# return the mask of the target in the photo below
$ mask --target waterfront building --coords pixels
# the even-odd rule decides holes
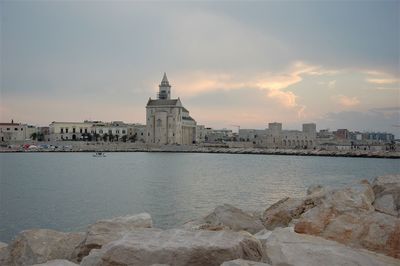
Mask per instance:
[[[71,140],[83,140],[85,135],[92,133],[92,128],[93,124],[92,123],[87,121],[81,122],[59,122],[53,121],[49,126],[50,137],[50,141]]]
[[[205,137],[206,142],[213,143],[217,142],[221,142],[232,141],[234,136],[232,130],[228,129],[215,129],[207,128],[206,134]]]
[[[334,133],[336,138],[337,139],[341,140],[345,140],[349,139],[350,135],[350,133],[348,129],[336,129],[338,130]]]
[[[3,142],[18,141],[22,141],[29,140],[32,134],[37,132],[37,130],[35,126],[19,123],[15,123],[12,119],[11,123],[0,123],[0,141]]]
[[[74,140],[89,141],[133,141],[134,139],[129,137],[138,132],[136,140],[140,139],[140,134],[143,140],[143,134],[141,134],[137,128],[143,127],[142,125],[136,124],[128,124],[121,121],[104,122],[100,121],[90,121],[86,120],[83,122],[52,122],[49,127],[49,140],[52,141]]]
[[[239,141],[252,142],[255,147],[270,148],[281,149],[279,148],[288,149],[298,148],[307,149],[314,148],[316,144],[316,123],[311,123],[303,124],[302,131],[296,130],[282,130],[282,123],[274,122],[268,124],[268,128],[263,130],[253,129],[239,129]]]
[[[149,98],[146,107],[146,135],[147,143],[163,145],[168,144],[183,144],[188,145],[196,142],[196,122],[190,115],[188,110],[183,106],[179,97],[176,99],[171,99],[171,86],[168,80],[165,72],[159,88],[159,92],[156,99]]]
[[[206,139],[207,131],[207,130],[204,125],[197,125],[196,128],[196,143],[204,143]]]
[[[146,142],[146,125],[138,124],[131,124],[129,125],[128,126],[128,139],[132,141],[136,141],[144,143]]]

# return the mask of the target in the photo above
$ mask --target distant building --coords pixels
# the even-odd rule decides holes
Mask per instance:
[[[207,130],[205,138],[206,142],[211,143],[221,142],[232,141],[233,139],[233,134],[232,130],[228,129],[215,129],[207,128]]]
[[[137,124],[130,124],[119,121],[108,122],[96,121],[86,121],[82,122],[52,122],[49,127],[49,136],[48,140],[53,141],[61,141],[65,140],[80,141],[136,141],[144,138],[143,129],[141,133],[139,128],[143,128],[143,125]],[[133,134],[139,132],[136,137],[136,139],[133,138]]]
[[[0,123],[0,141],[2,142],[19,141],[23,141],[29,139],[34,132],[35,134],[37,130],[35,126],[19,123],[14,123],[14,121],[11,121],[11,123]]]
[[[168,144],[192,144],[196,142],[196,121],[189,115],[189,111],[185,108],[183,106],[180,99],[171,99],[171,88],[165,72],[159,88],[158,98],[154,100],[150,98],[147,103],[146,108],[146,121],[147,143],[163,145]]]
[[[345,140],[349,139],[350,135],[350,134],[349,130],[345,129],[339,129],[334,133],[336,138],[340,140]]]
[[[293,130],[282,130],[282,123],[273,122],[275,123],[269,123],[269,124],[267,129],[260,130],[254,129],[239,129],[239,141],[252,142],[256,147],[271,148],[278,148],[289,149],[298,148],[307,149],[315,147],[316,143],[316,124],[313,123],[303,124],[303,131]]]

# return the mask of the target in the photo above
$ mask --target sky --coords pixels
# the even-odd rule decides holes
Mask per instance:
[[[172,97],[179,97],[197,123],[216,128],[265,128],[269,122],[283,122],[283,129],[300,129],[302,123],[315,122],[318,129],[332,129],[344,128],[363,131],[388,131],[400,138],[400,1],[315,1],[177,1],[4,1],[0,1],[0,89],[0,122],[16,121],[37,125],[47,125],[53,121],[72,121],[95,120],[145,123],[145,106],[149,97],[155,99],[164,71],[172,86]]]

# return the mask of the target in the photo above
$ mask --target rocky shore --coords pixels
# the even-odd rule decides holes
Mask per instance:
[[[20,145],[13,145],[6,147],[0,147],[0,151],[5,153],[10,152],[162,152],[185,153],[212,153],[235,154],[281,155],[308,156],[352,157],[377,158],[385,158],[396,159],[400,158],[400,152],[396,151],[384,151],[356,150],[344,150],[302,149],[277,149],[255,148],[238,148],[218,146],[183,145],[175,145],[153,146],[144,144],[130,143],[101,143],[97,144],[93,143],[77,142],[70,142],[67,144],[61,142],[52,145],[44,144],[45,148],[39,144],[35,143],[36,148],[32,148],[27,149]]]
[[[372,184],[365,180],[337,189],[319,186],[311,186],[304,198],[285,198],[268,207],[261,213],[250,213],[227,204],[217,207],[206,216],[189,221],[178,228],[165,230],[154,228],[151,216],[145,213],[98,221],[88,227],[86,232],[73,232],[67,233],[44,229],[36,229],[21,231],[10,244],[0,243],[0,265],[94,266],[139,265],[221,265],[226,266],[297,265],[301,266],[340,265],[400,265],[400,174],[374,178]]]

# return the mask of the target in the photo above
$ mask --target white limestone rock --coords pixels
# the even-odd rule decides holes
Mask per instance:
[[[278,228],[273,231],[271,235],[267,240],[265,248],[268,263],[272,265],[315,266],[335,266],[340,265],[353,266],[381,266],[400,265],[400,260],[365,250],[361,249],[356,249],[325,239],[308,235],[294,233],[288,228]]]
[[[72,261],[64,260],[50,260],[52,261],[48,261],[45,263],[32,265],[35,266],[77,266],[79,265],[71,262]]]
[[[221,264],[221,266],[270,266],[270,264],[259,262],[252,261],[240,259],[236,259],[236,260],[227,261]]]
[[[324,188],[320,187],[316,188],[309,189],[309,193],[306,197],[300,198],[291,198],[287,197],[275,203],[265,210],[263,214],[261,219],[266,229],[272,230],[277,227],[287,227],[292,223],[294,219],[298,219],[303,213],[316,206],[321,204],[323,198],[327,192]]]
[[[93,224],[88,227],[87,233],[85,238],[83,242],[77,251],[77,260],[79,261],[85,256],[87,256],[92,249],[100,249],[104,245],[112,241],[117,240],[123,236],[127,233],[138,228],[152,228],[152,219],[149,213],[141,213],[136,215],[117,217],[112,219],[100,220]]]
[[[265,228],[259,218],[249,213],[247,213],[240,209],[228,204],[224,204],[216,207],[212,213],[201,219],[189,222],[184,225],[184,229],[204,229],[216,231],[221,230],[246,231],[253,234]]]
[[[44,263],[50,260],[61,259],[71,260],[73,257],[73,253],[75,249],[84,239],[84,233],[66,233],[45,229],[34,229],[32,230],[27,230],[20,232],[7,248],[7,257],[5,260],[5,265],[30,265]]]
[[[396,217],[400,217],[400,175],[389,175],[375,178],[372,184],[373,189],[376,198],[373,204],[376,210]]]
[[[296,222],[294,228],[297,233],[309,234],[319,236],[351,246],[363,248],[397,258],[400,258],[400,219],[396,217],[375,211],[372,202],[374,202],[374,194],[371,187],[368,182],[363,181],[360,183],[346,188],[329,191],[326,195],[321,204],[304,213]]]
[[[82,260],[81,266],[85,266],[138,265],[167,264],[176,266],[189,265],[193,266],[208,265],[219,265],[225,261],[241,258],[256,261],[260,261],[263,255],[261,243],[256,239],[250,235],[231,231],[212,231],[202,230],[196,231],[176,229],[167,230],[151,229],[136,229],[122,238],[105,245],[99,250],[91,253]]]

